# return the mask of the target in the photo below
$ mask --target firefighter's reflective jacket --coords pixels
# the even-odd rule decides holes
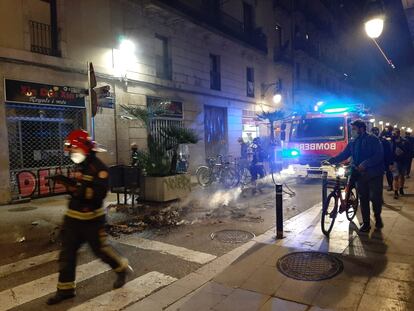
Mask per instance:
[[[95,153],[91,153],[84,162],[79,165],[79,169],[75,174],[77,183],[74,191],[71,192],[71,198],[69,204],[69,208],[66,213],[67,216],[75,219],[86,220],[94,219],[105,215],[105,211],[102,205],[108,189],[108,179],[109,175],[107,166],[102,161],[96,157]]]

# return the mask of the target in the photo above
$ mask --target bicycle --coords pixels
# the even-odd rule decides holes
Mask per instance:
[[[210,186],[213,182],[217,181],[224,185],[224,187],[229,188],[233,186],[237,183],[237,174],[235,169],[231,165],[229,161],[223,161],[223,156],[220,155],[215,158],[209,158],[206,160],[207,166],[204,165],[199,167],[196,172],[197,182],[203,187]]]
[[[334,182],[330,181],[327,181],[326,188],[332,188],[331,193],[326,198],[325,202],[323,202],[321,221],[321,228],[324,235],[329,236],[338,213],[346,212],[346,216],[349,221],[352,221],[356,214],[359,204],[359,200],[357,191],[355,187],[355,183],[358,176],[357,170],[352,165],[347,167],[339,167],[338,171],[343,171],[343,174],[338,172]],[[346,177],[346,182],[343,181],[343,177]]]
[[[237,180],[236,185],[240,185],[242,188],[248,186],[251,182],[250,163],[248,159],[236,158],[234,163],[236,174],[236,178]]]

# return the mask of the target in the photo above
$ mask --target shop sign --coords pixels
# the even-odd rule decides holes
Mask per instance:
[[[31,104],[50,105],[70,107],[85,108],[85,96],[88,90],[84,89],[66,86],[53,85],[38,83],[14,80],[9,79],[5,79],[5,101],[7,102]]]
[[[164,118],[178,119],[182,119],[183,117],[183,107],[182,102],[172,100],[168,100],[154,97],[147,97],[147,107],[160,107],[165,109],[165,114],[164,112],[161,116],[160,114],[159,117]]]

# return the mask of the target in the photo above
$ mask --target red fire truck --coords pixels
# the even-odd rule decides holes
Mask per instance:
[[[315,106],[315,110],[322,110],[321,112],[317,111],[307,113],[301,116],[297,115],[293,116],[286,123],[286,139],[283,143],[283,155],[285,164],[290,165],[290,171],[299,177],[320,177],[321,171],[319,169],[322,161],[338,154],[346,148],[350,138],[350,123],[358,118],[367,121],[367,125],[370,125],[370,117],[360,106],[338,107],[327,107]]]

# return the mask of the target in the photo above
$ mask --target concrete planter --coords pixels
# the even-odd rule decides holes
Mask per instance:
[[[180,198],[186,197],[190,193],[191,189],[191,180],[189,174],[179,174],[171,176],[161,177],[144,176],[143,179],[142,192],[143,190],[143,198],[148,201],[163,202],[174,200]]]

